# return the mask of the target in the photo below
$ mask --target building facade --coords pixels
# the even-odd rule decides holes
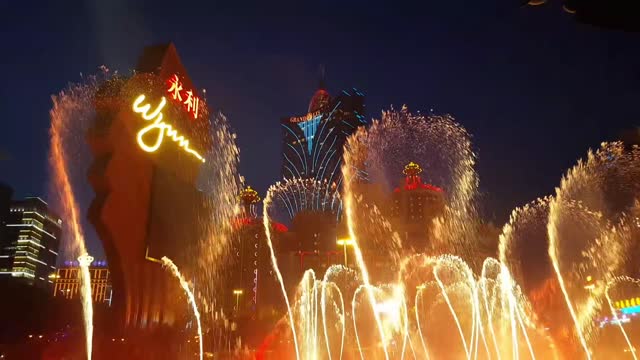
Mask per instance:
[[[212,151],[211,121],[207,103],[187,72],[174,45],[170,43],[147,47],[143,50],[134,74],[124,77],[116,77],[98,89],[94,102],[96,115],[86,135],[93,157],[88,176],[95,195],[89,209],[88,218],[95,228],[105,251],[113,287],[112,311],[115,323],[123,329],[152,329],[161,327],[178,328],[188,319],[188,309],[184,305],[181,288],[169,272],[163,269],[160,259],[166,255],[183,271],[192,263],[191,253],[208,231],[205,222],[196,220],[213,213],[213,204],[204,192],[198,188],[198,178],[208,153]]]
[[[0,183],[0,244],[3,244],[4,235],[6,226],[6,222],[8,218],[11,202],[13,191],[11,187],[3,183]]]
[[[278,199],[286,209],[291,225],[285,241],[277,246],[280,266],[288,281],[287,288],[293,290],[306,269],[313,269],[320,274],[332,264],[342,263],[343,252],[336,249],[337,225],[341,216],[342,202],[340,196],[342,181],[341,167],[343,155],[343,148],[347,138],[355,132],[359,126],[366,125],[364,99],[364,94],[356,89],[344,90],[337,96],[331,96],[322,81],[310,101],[306,114],[281,118],[282,136],[282,176],[284,180]]]
[[[55,271],[61,232],[62,220],[48,209],[48,204],[38,197],[32,197],[12,202],[6,219],[4,239],[0,246],[0,276],[22,279],[30,284],[42,287],[49,287],[52,283],[48,276]]]
[[[328,93],[322,83],[311,99],[307,113],[302,115],[283,118],[281,122],[283,140],[282,159],[282,175],[284,179],[312,179],[316,181],[326,183],[336,191],[340,188],[342,176],[340,167],[343,153],[343,146],[348,136],[352,134],[361,125],[367,124],[364,117],[364,95],[356,89],[349,91],[342,91],[340,95],[333,97]]]
[[[262,218],[257,216],[257,206],[261,200],[258,193],[249,186],[241,191],[239,196],[242,209],[239,215],[236,219],[233,236],[232,258],[229,266],[231,270],[229,282],[231,288],[227,296],[228,302],[236,317],[242,317],[255,319],[264,317],[262,313],[271,311],[274,304],[278,304],[280,296],[278,281],[273,271],[271,260],[270,250],[267,245],[266,236]],[[274,243],[281,242],[283,235],[289,230],[282,224],[272,221],[271,236]]]
[[[57,269],[55,273],[50,276],[54,283],[53,288],[53,296],[68,299],[74,299],[78,297],[78,292],[80,285],[80,268],[76,261],[75,264],[70,264]],[[112,292],[110,275],[109,270],[106,264],[102,266],[91,266],[89,270],[91,282],[91,292],[94,303],[105,303],[110,305],[112,297]]]
[[[278,248],[278,260],[281,270],[286,276],[287,289],[293,292],[297,286],[306,270],[313,269],[316,274],[323,274],[331,265],[343,263],[343,252],[336,248],[337,234],[337,222],[334,213],[323,211],[304,211],[297,214],[292,220],[290,230],[286,238]]]
[[[404,177],[400,182],[399,186],[395,188],[391,196],[390,217],[393,227],[399,234],[403,242],[403,247],[413,252],[425,252],[431,239],[431,225],[434,219],[443,214],[445,205],[444,193],[441,188],[423,182],[420,175],[423,171],[419,164],[411,162],[405,166],[403,173]]]

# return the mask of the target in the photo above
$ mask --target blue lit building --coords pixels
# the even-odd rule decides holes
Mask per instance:
[[[343,90],[338,96],[332,97],[321,82],[310,101],[307,113],[302,115],[283,118],[281,122],[283,138],[283,158],[282,173],[284,179],[309,179],[327,184],[327,187],[335,191],[339,190],[342,182],[341,167],[343,152],[343,146],[348,136],[355,132],[358,126],[366,124],[364,116],[364,94],[355,89]]]

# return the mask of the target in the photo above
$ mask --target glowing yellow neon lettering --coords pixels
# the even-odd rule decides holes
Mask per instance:
[[[141,129],[137,134],[137,142],[142,149],[147,152],[154,152],[158,150],[164,139],[165,134],[169,137],[187,152],[191,154],[204,163],[205,159],[197,152],[189,147],[189,141],[185,137],[181,135],[170,125],[162,121],[163,115],[161,111],[166,104],[166,99],[162,96],[160,103],[154,111],[150,113],[151,105],[147,104],[142,105],[145,99],[145,95],[139,95],[133,103],[133,111],[140,114],[147,121],[154,120],[151,124]],[[150,145],[144,140],[145,135],[155,130],[157,131],[156,139],[154,143]]]
[[[170,85],[171,85],[168,91],[168,92],[172,94],[174,100],[182,101],[182,97],[180,92],[181,92],[183,88],[181,83],[177,75],[173,75],[175,76],[170,80]]]

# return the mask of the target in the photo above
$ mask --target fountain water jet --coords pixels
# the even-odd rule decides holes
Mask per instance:
[[[93,306],[91,294],[90,277],[88,269],[89,262],[85,242],[85,238],[80,221],[80,211],[72,183],[72,177],[70,163],[72,157],[82,153],[74,142],[85,132],[94,114],[92,99],[97,88],[98,80],[92,76],[86,84],[71,84],[67,89],[52,97],[53,106],[50,112],[51,123],[49,133],[50,137],[49,164],[52,180],[52,194],[58,199],[62,217],[67,220],[64,222],[70,242],[64,244],[71,256],[81,258],[80,285],[80,297],[82,302],[86,343],[86,349],[87,359],[91,359],[93,343]],[[102,72],[106,75],[107,71],[104,67]]]
[[[293,338],[295,351],[297,360],[300,360],[300,356],[299,349],[293,316],[293,314],[286,290],[283,278],[278,266],[278,264],[271,238],[271,225],[268,210],[272,200],[273,193],[276,188],[272,187],[268,190],[263,202],[263,223],[266,235],[267,242],[270,252],[271,263],[279,282],[281,289],[287,308],[288,315]]]
[[[608,305],[613,317],[617,324],[624,338],[628,348],[634,360],[638,360],[635,349],[629,338],[629,337],[618,317],[617,312],[615,309],[609,293],[610,288],[617,283],[626,282],[632,283],[636,285],[640,285],[640,279],[637,279],[626,276],[618,276],[609,281],[606,285],[605,290],[605,294]]]
[[[586,160],[581,160],[563,177],[549,206],[549,218],[547,226],[549,241],[549,255],[562,293],[573,322],[576,335],[588,359],[592,356],[589,343],[593,335],[594,322],[593,317],[601,307],[606,290],[600,286],[593,288],[585,302],[577,303],[564,278],[562,266],[573,265],[574,273],[589,271],[589,276],[593,276],[606,283],[621,269],[624,263],[624,256],[630,244],[629,229],[625,224],[626,213],[640,196],[640,187],[637,180],[640,176],[640,148],[634,146],[629,152],[622,143],[605,143],[595,152],[589,151]],[[566,238],[562,232],[576,211],[582,214],[590,214],[592,228],[581,226],[587,233],[572,240],[571,247],[564,245]]]
[[[177,267],[168,257],[164,256],[161,260],[163,264],[163,267],[167,268],[179,281],[181,286],[188,298],[188,302],[191,306],[194,313],[195,319],[197,324],[197,328],[199,341],[199,356],[200,360],[203,360],[204,351],[203,350],[203,343],[201,322],[200,315],[194,295],[191,289],[187,280],[182,275]]]

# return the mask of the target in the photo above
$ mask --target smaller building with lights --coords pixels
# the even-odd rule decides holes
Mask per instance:
[[[272,268],[270,252],[268,247],[262,218],[258,217],[257,207],[261,199],[257,192],[249,186],[240,192],[239,197],[242,208],[235,221],[232,242],[232,257],[230,261],[229,285],[231,288],[226,299],[235,316],[254,319],[263,317],[264,313],[269,313],[275,304],[275,300],[279,299],[279,290],[278,283]],[[278,243],[283,234],[288,231],[287,227],[280,223],[271,221],[271,233],[273,242]]]
[[[62,221],[57,215],[50,211],[47,203],[38,197],[29,197],[22,200],[12,202],[8,213],[4,230],[4,236],[0,245],[0,277],[25,280],[29,284],[41,287],[50,287],[53,281],[48,277],[51,273],[55,272],[61,233]]]
[[[430,231],[433,220],[444,213],[445,201],[443,190],[436,186],[423,182],[421,177],[422,169],[418,164],[411,162],[403,169],[404,178],[400,182],[399,186],[395,188],[391,197],[391,219],[393,226],[398,232],[402,239],[405,247],[409,246],[412,251],[425,252],[431,239]]]
[[[54,273],[50,277],[54,283],[53,292],[53,297],[60,297],[66,299],[74,299],[79,296],[78,292],[80,285],[80,267],[77,261],[72,262],[67,262]],[[91,284],[91,288],[92,298],[94,303],[102,303],[111,304],[112,290],[110,274],[106,261],[96,261],[89,269]]]

